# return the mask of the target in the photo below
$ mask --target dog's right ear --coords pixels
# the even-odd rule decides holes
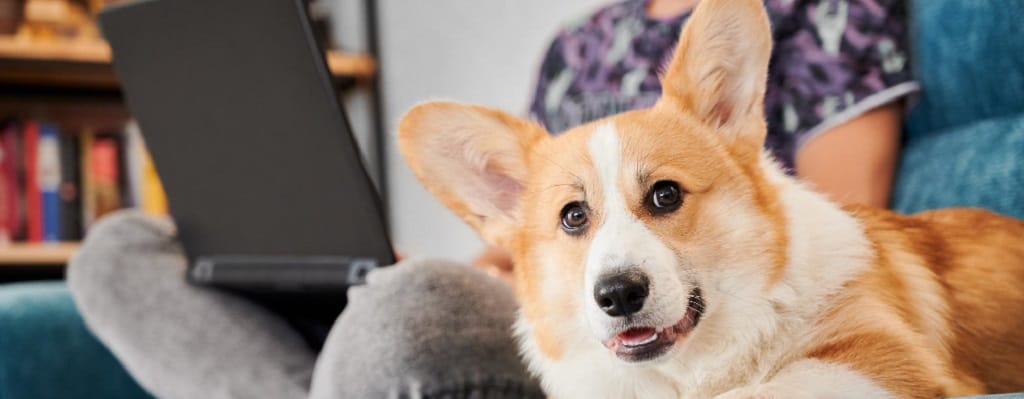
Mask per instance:
[[[505,247],[510,234],[521,219],[519,202],[527,174],[526,153],[531,146],[547,137],[546,132],[537,125],[493,109],[450,102],[432,102],[416,106],[403,117],[399,127],[399,144],[402,153],[422,183],[449,208],[479,232],[486,242]]]
[[[686,22],[673,57],[662,80],[664,98],[670,104],[692,114],[731,141],[742,140],[755,156],[759,156],[765,140],[764,115],[763,105],[767,82],[767,75],[772,48],[770,23],[762,0],[702,0]]]

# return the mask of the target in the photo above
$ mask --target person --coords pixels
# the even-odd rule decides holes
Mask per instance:
[[[184,284],[185,259],[175,238],[173,223],[123,212],[98,223],[69,267],[68,283],[88,325],[145,388],[163,398],[273,397],[277,398],[380,397],[467,398],[544,397],[517,358],[511,331],[515,306],[509,285],[467,266],[440,261],[413,260],[370,274],[368,285],[350,290],[348,307],[333,325],[321,352],[315,353],[281,317],[232,294]],[[902,2],[893,0],[764,0],[772,21],[775,42],[766,105],[769,122],[769,150],[787,167],[839,201],[886,206],[899,139],[900,101],[916,89],[908,73]],[[671,53],[682,26],[697,0],[627,0],[607,6],[560,32],[545,55],[531,107],[534,117],[553,133],[621,111],[650,106],[660,93],[657,73]],[[513,267],[499,250],[490,249],[474,263],[505,276]]]

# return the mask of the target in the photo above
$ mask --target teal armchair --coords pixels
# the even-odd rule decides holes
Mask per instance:
[[[957,206],[977,206],[1024,219],[1024,36],[1019,27],[1024,18],[1024,1],[914,0],[910,9],[914,75],[922,86],[922,92],[905,121],[905,140],[892,205],[897,210],[910,213],[928,209]]]

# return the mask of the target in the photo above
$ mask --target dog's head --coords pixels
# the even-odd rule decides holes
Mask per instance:
[[[400,148],[425,186],[488,241],[508,250],[513,256],[526,350],[536,362],[583,361],[634,370],[685,361],[722,346],[728,337],[752,333],[736,330],[759,317],[758,293],[780,275],[785,259],[785,232],[778,197],[762,149],[766,133],[763,105],[771,46],[769,24],[759,0],[704,0],[688,21],[672,61],[663,78],[663,97],[651,108],[621,114],[581,126],[553,138],[539,126],[492,109],[449,102],[426,103],[410,111],[400,124]]]

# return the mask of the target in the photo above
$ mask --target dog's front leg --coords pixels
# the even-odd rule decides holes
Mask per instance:
[[[818,399],[822,398],[837,399],[885,399],[897,397],[869,378],[842,364],[826,362],[818,359],[806,359],[795,362],[783,369],[772,379],[766,383],[735,389],[718,396],[714,399]]]

